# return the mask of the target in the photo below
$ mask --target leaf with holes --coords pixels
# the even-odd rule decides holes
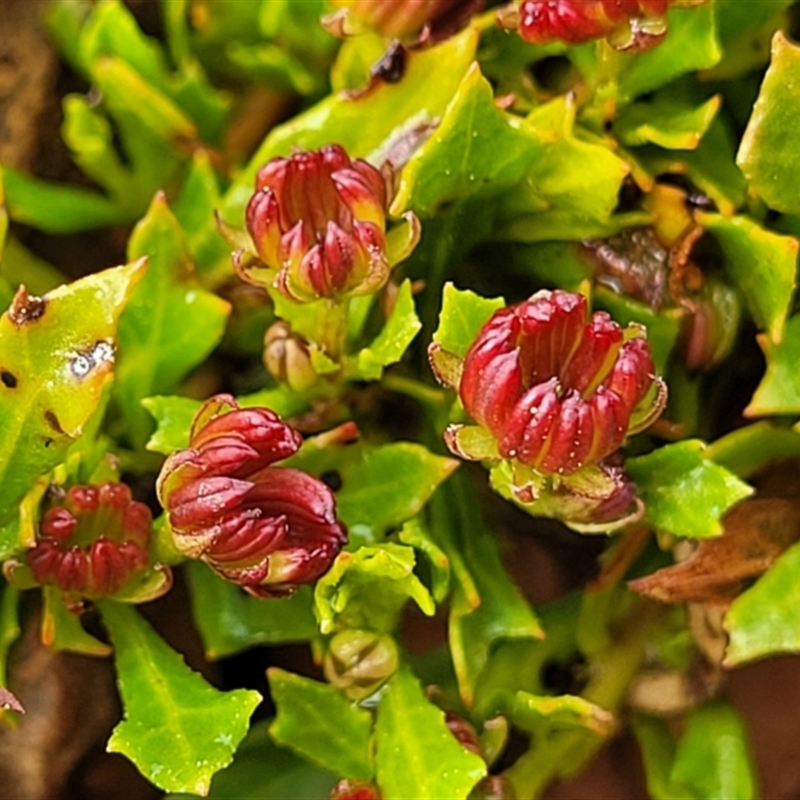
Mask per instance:
[[[101,400],[104,386],[111,378],[116,350],[118,320],[135,287],[144,275],[145,263],[143,259],[129,265],[104,271],[56,289],[40,298],[31,296],[21,287],[11,306],[0,319],[0,476],[3,488],[0,504],[0,524],[8,524],[18,511],[20,502],[38,478],[63,460],[70,445],[80,437]]]

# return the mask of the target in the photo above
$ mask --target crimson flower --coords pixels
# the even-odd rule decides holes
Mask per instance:
[[[152,516],[148,507],[142,503],[133,501],[129,487],[121,483],[108,482],[98,485],[77,485],[70,488],[63,500],[46,510],[41,520],[35,546],[27,551],[24,564],[12,559],[4,565],[5,576],[12,582],[25,588],[35,584],[58,587],[63,593],[65,602],[72,611],[80,611],[83,598],[94,599],[109,596],[136,602],[153,599],[167,591],[171,585],[171,573],[166,567],[158,566],[148,570],[148,546],[151,534]]]
[[[383,174],[361,158],[352,160],[341,146],[331,145],[316,151],[296,152],[288,158],[275,158],[264,166],[257,175],[255,192],[246,208],[246,225],[261,263],[240,252],[234,261],[241,278],[259,285],[273,285],[286,296],[300,302],[309,302],[322,298],[340,299],[350,296],[375,293],[387,282],[392,266],[387,258],[386,211],[389,199]],[[409,253],[418,239],[418,226],[414,217],[405,249],[397,254],[397,261]]]
[[[291,594],[299,584],[312,582],[325,573],[347,539],[345,526],[336,519],[334,494],[323,482],[299,470],[271,465],[298,452],[302,437],[267,408],[240,408],[232,396],[218,395],[208,400],[196,415],[190,431],[189,448],[172,454],[163,466],[157,482],[158,497],[167,512],[176,548],[187,557],[201,559],[219,574],[261,598]]]
[[[430,350],[432,368],[442,382],[457,390],[466,411],[479,425],[451,425],[444,435],[449,449],[463,458],[507,462],[511,475],[509,482],[517,499],[528,504],[537,501],[546,514],[583,523],[604,522],[621,517],[635,499],[635,487],[612,458],[627,436],[650,425],[663,409],[667,389],[656,375],[643,327],[633,324],[624,330],[604,312],[595,312],[589,319],[586,299],[581,294],[544,290],[519,304],[497,311],[481,329],[461,363],[434,343]]]
[[[607,37],[617,49],[639,51],[655,46],[666,33],[667,28],[664,17],[670,5],[695,5],[699,0],[525,0],[517,7],[501,10],[500,23],[507,27],[516,27],[521,37],[527,42],[542,45],[558,40],[573,45],[600,38]]]

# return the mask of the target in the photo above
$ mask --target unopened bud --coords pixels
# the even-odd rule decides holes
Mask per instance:
[[[331,639],[323,666],[326,679],[353,700],[359,700],[371,695],[396,672],[398,665],[398,651],[392,637],[365,630],[349,629],[338,633]]]
[[[305,392],[317,381],[318,376],[312,365],[308,344],[302,337],[292,334],[290,326],[284,322],[277,322],[268,329],[265,336],[263,357],[265,367],[274,378],[296,392]]]

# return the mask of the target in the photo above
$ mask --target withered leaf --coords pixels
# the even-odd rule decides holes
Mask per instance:
[[[25,713],[25,709],[13,693],[1,686],[0,687],[0,709],[12,710],[21,713]]]
[[[664,568],[650,575],[629,582],[630,588],[641,594],[666,603],[696,602],[727,603],[742,591],[744,582],[765,572],[784,550],[800,538],[800,501],[776,498],[747,499],[733,508],[723,519],[724,534],[717,538],[701,540],[688,558],[672,566]]]

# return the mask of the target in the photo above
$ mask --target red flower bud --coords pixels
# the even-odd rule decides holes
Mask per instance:
[[[587,323],[587,302],[582,295],[559,291],[541,291],[524,303],[498,311],[483,327],[466,356],[458,390],[466,411],[496,438],[498,455],[533,468],[539,475],[570,475],[588,464],[599,462],[619,449],[628,433],[641,429],[655,418],[663,405],[664,386],[656,376],[643,328],[632,324],[624,331],[603,312],[596,312]],[[457,431],[449,435],[448,444],[459,455],[471,457],[458,440]]]
[[[238,272],[244,279],[260,285],[272,284],[288,297],[301,302],[374,293],[386,283],[391,269],[387,256],[386,226],[387,190],[382,173],[361,159],[352,160],[341,146],[331,145],[317,151],[297,152],[288,158],[275,158],[263,167],[257,175],[256,190],[246,209],[246,224],[261,264],[249,260],[240,252],[235,260]],[[403,258],[416,241],[410,241]]]
[[[608,36],[613,47],[621,50],[640,51],[652,47],[662,39],[667,30],[664,16],[670,5],[695,5],[697,0],[612,0],[524,0],[518,7],[509,7],[500,11],[500,24],[506,27],[516,27],[524,40],[534,44],[543,45],[557,40],[573,45]]]
[[[279,416],[267,408],[239,408],[232,396],[218,395],[207,401],[197,414],[190,431],[190,447],[167,458],[157,481],[158,496],[168,514],[176,546],[186,557],[203,559],[213,570],[259,597],[280,596],[293,592],[297,585],[314,581],[326,572],[346,540],[346,528],[336,519],[334,495],[324,483],[298,470],[270,465],[296,453],[302,441],[300,435],[281,420]]]
[[[125,593],[131,595],[125,599],[140,601],[153,599],[168,590],[171,584],[171,575],[167,569],[159,566],[148,577],[148,546],[151,532],[152,516],[147,506],[132,500],[130,489],[124,484],[108,482],[98,485],[72,486],[60,504],[47,509],[42,518],[35,546],[26,553],[26,566],[14,560],[7,562],[4,570],[9,580],[25,585],[34,584],[56,586],[63,591],[66,604],[74,610],[80,610],[82,598],[95,599]]]

